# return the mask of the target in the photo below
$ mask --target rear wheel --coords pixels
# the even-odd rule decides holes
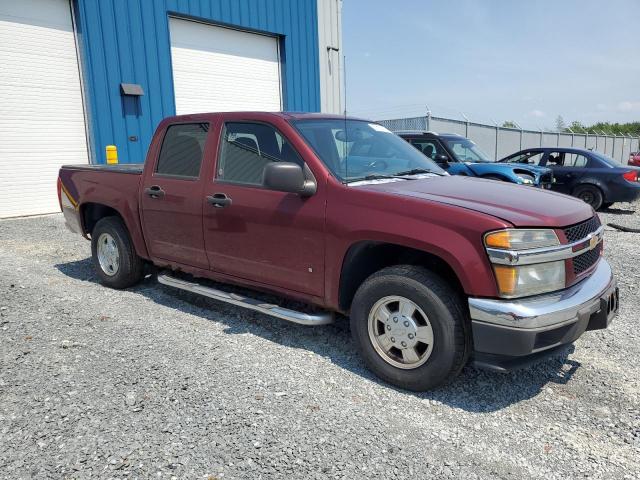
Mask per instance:
[[[576,188],[573,195],[578,198],[582,200],[586,203],[592,206],[594,210],[600,209],[603,205],[603,195],[601,190],[597,187],[593,185],[583,185]]]
[[[462,301],[446,281],[424,268],[408,265],[384,268],[367,279],[357,291],[353,301],[351,313],[351,331],[358,349],[368,367],[380,378],[399,387],[416,391],[423,391],[441,384],[457,375],[465,364],[469,355],[470,343]]]
[[[125,225],[120,218],[113,216],[103,218],[97,222],[91,234],[92,246],[92,256],[94,267],[101,283],[112,288],[121,289],[131,286],[139,282],[143,278],[144,262],[136,253]]]

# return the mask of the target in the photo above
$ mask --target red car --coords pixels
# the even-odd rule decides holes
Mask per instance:
[[[631,152],[630,155],[628,162],[628,165],[640,167],[640,152]]]
[[[503,372],[534,361],[579,338],[586,330],[605,329],[618,310],[618,292],[612,271],[602,254],[603,228],[591,207],[575,198],[507,183],[450,175],[409,144],[377,123],[330,115],[244,112],[187,115],[165,119],[156,131],[144,165],[61,167],[57,191],[68,228],[90,239],[94,266],[101,283],[112,288],[126,288],[142,280],[145,263],[159,268],[158,282],[297,323],[319,326],[333,321],[335,312],[349,316],[354,343],[367,365],[381,378],[404,389],[425,390],[456,376],[470,358],[478,366]],[[295,309],[227,290],[218,283],[237,285],[299,301]]]

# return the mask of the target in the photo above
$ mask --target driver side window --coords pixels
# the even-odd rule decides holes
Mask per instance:
[[[241,123],[227,123],[224,127],[217,167],[217,179],[229,182],[258,186],[262,185],[264,167],[271,162],[283,161],[296,163],[302,167],[304,162],[290,144],[286,138],[270,125],[258,123]]]

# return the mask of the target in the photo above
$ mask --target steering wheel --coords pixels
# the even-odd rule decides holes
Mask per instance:
[[[365,166],[368,168],[375,168],[382,167],[380,168],[385,169],[389,166],[387,162],[383,160],[375,160]]]

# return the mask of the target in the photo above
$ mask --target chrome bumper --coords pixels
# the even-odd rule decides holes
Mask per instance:
[[[584,331],[606,328],[618,311],[618,289],[610,267],[604,258],[600,260],[595,270],[588,278],[569,288],[559,292],[522,299],[504,300],[477,298],[469,298],[469,305],[474,341],[475,352],[515,357],[529,355],[575,341]]]

